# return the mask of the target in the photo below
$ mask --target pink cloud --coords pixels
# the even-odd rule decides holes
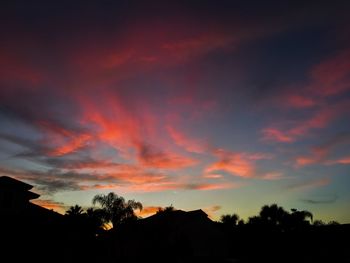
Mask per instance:
[[[262,129],[263,136],[262,140],[267,141],[272,141],[284,143],[290,143],[309,135],[312,132],[317,129],[321,129],[326,127],[337,118],[349,111],[348,101],[343,101],[343,102],[333,106],[323,106],[318,109],[313,111],[309,117],[304,119],[291,122],[284,121],[276,127],[277,125],[270,127]]]
[[[303,86],[302,84],[297,87],[291,86],[274,100],[277,105],[284,110],[300,110],[311,109],[312,111],[308,118],[293,121],[293,127],[284,120],[277,125],[270,125],[269,127],[262,129],[263,140],[286,143],[290,143],[295,141],[310,134],[312,130],[325,128],[337,118],[343,116],[349,112],[349,101],[345,98],[339,98],[336,105],[329,102],[332,97],[338,96],[350,90],[350,49],[344,49],[330,56],[311,68],[308,73],[309,79]],[[303,159],[299,162],[304,163],[312,162],[312,160]]]
[[[335,136],[321,145],[312,148],[311,153],[307,155],[297,156],[295,159],[295,163],[296,167],[301,167],[309,165],[318,164],[324,164],[328,165],[335,164],[346,164],[347,158],[343,158],[335,160],[331,160],[330,157],[331,154],[337,147],[349,144],[350,142],[350,138],[349,134],[340,134]]]
[[[282,99],[284,107],[285,106],[290,107],[298,109],[310,108],[315,106],[318,104],[318,100],[315,98],[310,97],[297,94],[286,94],[285,99]]]
[[[350,163],[350,156],[344,156],[346,157],[338,158],[340,159],[326,161],[326,163],[324,164],[331,165],[336,164],[349,165]]]
[[[345,49],[330,57],[320,63],[314,67],[311,71],[311,82],[307,89],[311,90],[314,93],[320,96],[325,97],[339,94],[350,89],[350,49]]]
[[[286,143],[290,143],[294,141],[295,139],[291,136],[276,128],[272,128],[265,128],[262,130],[263,136],[263,140],[266,141],[273,141]]]

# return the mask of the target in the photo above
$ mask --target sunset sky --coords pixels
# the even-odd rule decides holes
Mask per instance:
[[[316,219],[350,222],[350,1],[79,1],[35,1],[1,1],[0,13],[0,174],[14,177],[34,185],[33,191],[42,194],[37,203],[62,212],[71,205],[90,206],[94,194],[114,192],[128,199],[134,199],[143,203],[145,216],[160,206],[170,206],[184,210],[204,209],[214,220],[227,213],[237,213],[244,218],[257,214],[262,205],[276,203],[288,210],[293,208],[310,210]]]

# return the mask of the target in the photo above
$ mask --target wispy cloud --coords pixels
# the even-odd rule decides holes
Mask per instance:
[[[41,206],[50,210],[53,210],[59,213],[64,214],[68,207],[64,203],[55,201],[50,199],[43,199],[39,198],[41,199],[35,199],[31,201],[33,203],[37,205]]]
[[[167,169],[180,169],[186,167],[192,166],[197,164],[196,160],[192,158],[179,155],[175,153],[162,151],[148,144],[140,144],[138,150],[138,159],[140,163],[146,167],[162,168]]]
[[[316,204],[314,205],[321,204],[331,204],[336,202],[338,198],[339,197],[335,194],[331,195],[320,196],[316,198],[309,198],[301,199],[301,201],[310,204]]]
[[[316,179],[304,181],[292,184],[286,186],[286,189],[294,191],[301,191],[310,189],[315,188],[323,187],[330,184],[331,183],[331,179],[329,178],[319,178],[321,179]]]
[[[208,175],[212,174],[216,175],[218,171],[224,171],[232,175],[240,177],[249,178],[258,178],[263,179],[282,178],[281,173],[274,172],[266,173],[259,173],[257,166],[256,161],[261,160],[269,160],[273,158],[273,155],[268,153],[257,153],[235,152],[228,151],[221,149],[214,150],[214,154],[219,160],[207,166],[205,170],[206,176],[208,179]]]
[[[331,138],[327,141],[317,146],[311,148],[311,153],[307,155],[303,155],[295,157],[295,163],[296,167],[303,167],[308,165],[321,164],[325,165],[340,164],[345,164],[349,163],[347,157],[340,158],[336,159],[332,159],[331,156],[332,152],[336,150],[338,147],[350,144],[350,133],[339,133]]]
[[[207,152],[209,148],[209,143],[204,140],[190,138],[180,131],[168,125],[167,130],[170,136],[174,141],[177,145],[183,148],[189,152],[199,153],[203,153]]]
[[[216,213],[217,215],[218,211],[220,211],[222,207],[219,205],[214,205],[212,206],[203,208],[203,211],[208,214],[209,217],[213,219],[214,219],[217,217]]]

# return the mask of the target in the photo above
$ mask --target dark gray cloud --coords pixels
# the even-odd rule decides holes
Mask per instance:
[[[309,198],[301,199],[302,202],[310,204],[328,204],[335,203],[337,201],[338,197],[335,193],[334,195],[330,195],[322,196],[315,198]]]
[[[37,185],[37,188],[41,190],[46,194],[51,194],[60,191],[69,191],[80,190],[84,189],[84,184],[90,182],[97,182],[101,180],[106,181],[117,181],[116,179],[110,176],[103,176],[92,173],[80,173],[72,171],[64,171],[60,169],[53,169],[46,171],[28,171],[18,170],[0,167],[0,176],[9,176]]]

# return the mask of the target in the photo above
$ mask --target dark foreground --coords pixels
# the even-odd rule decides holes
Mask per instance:
[[[39,220],[28,217],[1,217],[1,262],[21,262],[25,261],[34,262],[194,262],[302,262],[308,263],[333,262],[350,262],[349,238],[350,234],[350,225],[342,225],[310,226],[285,232],[270,228],[245,225],[229,229],[215,222],[197,220],[201,216],[199,212],[190,218],[198,218],[191,221],[183,214],[179,214],[173,218],[154,218],[150,220],[140,220],[121,227],[117,230],[102,232],[98,234],[87,231],[88,227],[80,222],[67,220],[63,216],[49,217]]]

